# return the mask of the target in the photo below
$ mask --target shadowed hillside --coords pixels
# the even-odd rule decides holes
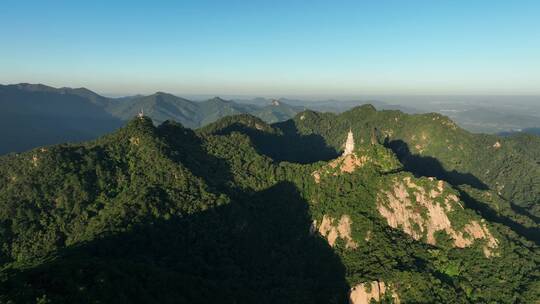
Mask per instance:
[[[1,293],[10,295],[20,302],[28,302],[44,296],[55,303],[92,303],[96,301],[111,303],[206,303],[210,302],[233,303],[272,303],[285,301],[289,303],[344,303],[349,288],[344,280],[344,267],[323,238],[314,238],[309,235],[310,220],[306,203],[299,195],[293,184],[282,183],[255,194],[240,198],[231,204],[185,217],[166,220],[148,220],[134,227],[129,231],[97,239],[60,252],[54,257],[35,268],[8,272],[12,282],[23,281],[30,285],[22,297],[16,296],[18,285],[3,284]]]
[[[382,143],[387,141],[393,150],[410,169],[422,175],[436,176],[446,179],[454,185],[469,184],[477,188],[488,188],[493,190],[504,198],[525,209],[535,216],[540,214],[540,165],[538,161],[539,139],[535,136],[519,136],[503,137],[470,133],[458,127],[453,121],[442,115],[433,113],[409,115],[398,111],[377,111],[371,105],[364,105],[340,114],[320,113],[309,111],[299,113],[292,122],[274,124],[274,127],[281,130],[287,135],[286,124],[294,124],[293,134],[298,133],[304,136],[312,135],[321,136],[327,145],[339,151],[350,127],[361,141],[370,143],[373,130],[377,130],[378,141]],[[423,164],[418,164],[417,158],[423,159]],[[405,144],[408,151],[402,151]],[[428,158],[431,162],[425,163]],[[445,172],[443,177],[441,169]]]
[[[0,113],[0,154],[17,151],[23,151],[37,146],[79,141],[90,140],[116,129],[124,123],[106,112],[103,108],[106,99],[79,89],[56,89],[44,86],[30,85],[15,85],[13,86],[0,86],[0,105],[3,109]]]

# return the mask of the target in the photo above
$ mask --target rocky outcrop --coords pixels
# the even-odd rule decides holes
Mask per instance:
[[[140,143],[140,139],[139,137],[132,136],[129,140],[131,144],[138,146]]]
[[[464,209],[456,195],[445,191],[445,183],[430,178],[431,190],[416,184],[411,177],[405,177],[401,179],[395,179],[391,190],[380,193],[377,203],[377,208],[381,216],[385,218],[390,227],[399,228],[417,240],[425,239],[428,244],[436,245],[436,232],[443,231],[452,239],[455,247],[462,248],[470,246],[477,240],[486,240],[484,251],[485,257],[493,256],[493,249],[497,248],[498,242],[492,235],[484,223],[472,219],[460,229],[456,229],[447,214],[456,208]]]
[[[381,281],[373,281],[359,284],[352,288],[351,289],[349,295],[349,304],[370,304],[372,300],[378,302],[385,297],[385,295],[390,296],[395,304],[399,304],[400,300],[398,295],[392,287],[388,285]]]
[[[401,165],[395,156],[392,151],[377,143],[369,145],[361,144],[358,146],[355,145],[353,133],[349,131],[346,142],[344,144],[344,151],[342,155],[326,164],[326,165],[312,173],[315,183],[320,183],[322,178],[325,176],[338,176],[344,173],[352,173],[358,169],[367,165],[371,166],[380,172],[389,172],[399,170]]]
[[[353,239],[351,235],[351,228],[352,222],[349,216],[345,214],[341,216],[340,220],[338,222],[335,226],[335,220],[331,217],[327,215],[324,215],[321,223],[318,229],[319,233],[325,238],[326,238],[330,246],[334,247],[337,239],[340,238],[345,241],[345,245],[347,249],[354,249],[358,247],[358,245]],[[315,220],[312,227],[317,227],[317,221]]]
[[[321,173],[318,171],[314,171],[312,174],[312,175],[314,179],[315,183],[318,183],[316,184],[320,183],[321,177]]]
[[[320,183],[321,176],[322,174],[337,176],[343,173],[352,173],[357,169],[362,167],[371,160],[369,157],[364,155],[359,156],[355,153],[351,153],[340,157],[328,163],[327,167],[320,170],[314,171],[312,174],[316,183]]]

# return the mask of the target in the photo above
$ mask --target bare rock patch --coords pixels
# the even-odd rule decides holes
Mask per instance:
[[[493,249],[497,248],[498,242],[489,231],[486,225],[475,220],[471,220],[461,229],[457,231],[447,214],[457,208],[463,208],[456,194],[444,193],[444,182],[439,181],[429,191],[413,182],[409,176],[400,180],[396,179],[391,190],[380,194],[377,201],[377,208],[381,216],[385,218],[389,226],[401,229],[416,240],[424,240],[429,244],[436,245],[436,232],[443,231],[453,239],[453,245],[461,249],[472,245],[475,240],[487,240],[484,250],[485,257],[493,256]]]
[[[374,281],[370,282],[361,283],[351,288],[349,295],[349,304],[369,304],[373,300],[378,302],[388,293],[390,293],[394,303],[400,304],[400,299],[398,295],[394,289],[390,286],[381,281]]]
[[[351,228],[352,222],[349,216],[345,214],[341,216],[340,220],[338,222],[335,226],[335,219],[327,215],[324,215],[321,223],[318,230],[321,235],[326,238],[330,246],[334,247],[337,239],[340,238],[345,241],[345,245],[347,249],[356,249],[359,245],[352,239],[351,232]],[[316,224],[316,220],[314,223]]]

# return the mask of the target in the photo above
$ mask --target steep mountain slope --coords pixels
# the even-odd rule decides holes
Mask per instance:
[[[41,85],[20,84],[16,85],[0,86],[0,106],[2,110],[0,114],[0,154],[16,151],[22,151],[40,145],[46,145],[70,141],[79,141],[92,139],[111,131],[121,126],[122,122],[112,116],[104,110],[103,106],[107,100],[84,89],[57,89]]]
[[[334,149],[320,135],[293,133],[294,124],[269,125],[249,114],[225,118],[196,132],[169,121],[156,128],[148,118],[134,119],[118,131],[95,141],[83,144],[54,146],[0,158],[0,209],[1,241],[0,301],[71,303],[119,302],[162,303],[276,303],[368,303],[371,299],[397,303],[530,303],[540,296],[537,245],[511,226],[483,219],[457,188],[437,178],[421,178],[407,172],[394,153],[353,126],[337,136]],[[494,191],[474,189],[475,198],[497,197]],[[524,216],[523,223],[536,230],[537,224]],[[302,150],[310,160],[288,162],[283,160],[302,160]]]
[[[410,115],[397,111],[377,111],[371,106],[365,105],[337,115],[328,113],[324,114],[308,111],[298,114],[292,122],[277,124],[277,128],[282,129],[286,134],[289,129],[304,135],[320,135],[329,146],[339,150],[344,140],[343,136],[350,127],[358,135],[360,141],[369,142],[372,136],[372,129],[377,130],[375,135],[379,141],[392,149],[408,170],[420,176],[434,176],[448,181],[454,185],[468,185],[481,189],[492,189],[503,198],[513,203],[516,209],[524,208],[535,216],[540,216],[540,163],[534,153],[540,149],[540,141],[532,136],[524,141],[518,137],[502,137],[469,133],[444,116],[432,113],[426,114]],[[523,145],[527,145],[527,149],[522,149]]]

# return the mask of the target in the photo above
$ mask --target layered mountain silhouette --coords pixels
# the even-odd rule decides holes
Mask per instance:
[[[187,127],[194,128],[203,126],[229,115],[244,113],[250,113],[272,123],[289,119],[305,108],[292,106],[283,103],[277,104],[268,103],[260,105],[241,104],[216,97],[205,101],[196,102],[166,93],[160,92],[147,96],[135,96],[119,98],[108,98],[84,88],[55,88],[39,84],[19,84],[0,86],[0,101],[3,111],[0,117],[2,141],[0,145],[0,154],[23,151],[37,146],[68,142],[74,142],[94,139],[118,128],[130,119],[142,111],[158,125],[169,119],[179,122]]]
[[[106,111],[105,107],[109,100],[85,89],[56,89],[41,85],[22,84],[18,85],[0,86],[0,106],[2,110],[0,114],[0,136],[2,140],[0,144],[0,154],[17,151],[23,151],[38,146],[57,143],[90,140],[119,128],[124,123]]]
[[[528,150],[539,142],[534,138],[474,135],[462,130],[446,117],[436,114],[408,115],[398,111],[377,111],[371,106],[361,106],[338,115],[303,110],[292,119],[272,125],[250,114],[230,115],[195,131],[171,120],[157,125],[148,117],[132,118],[121,128],[94,141],[49,146],[0,157],[0,262],[0,301],[19,303],[211,303],[372,303],[532,303],[540,297],[538,263],[538,154]],[[143,98],[145,104],[176,104],[174,96],[158,94]],[[215,99],[207,102],[208,109],[220,108],[228,102]],[[234,103],[225,108],[234,111]]]

